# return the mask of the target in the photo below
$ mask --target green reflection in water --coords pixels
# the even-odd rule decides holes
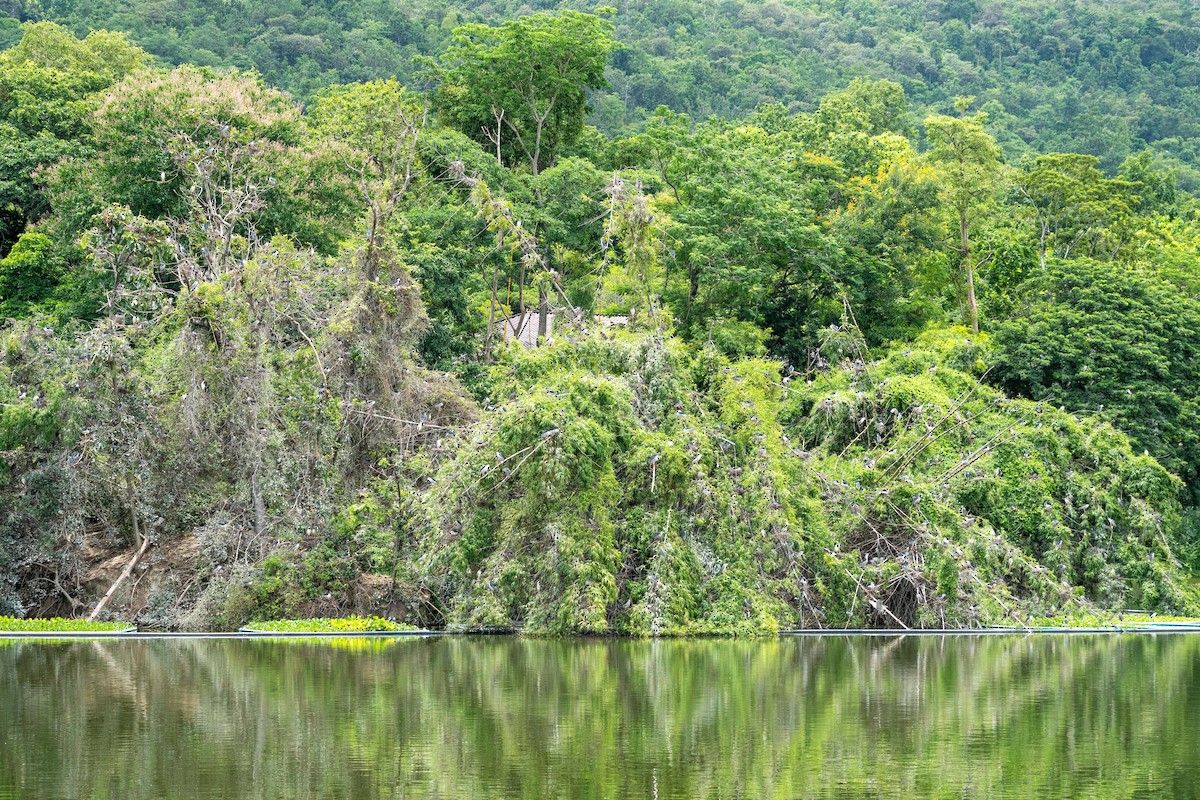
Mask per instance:
[[[52,645],[24,641],[0,649],[0,798],[627,798],[1192,797],[1200,789],[1200,635],[1051,637],[800,638],[763,641],[542,640],[435,638],[364,650],[262,640],[88,641]]]

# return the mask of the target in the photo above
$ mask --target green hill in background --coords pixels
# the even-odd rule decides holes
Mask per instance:
[[[742,118],[763,103],[780,103],[791,111],[811,111],[822,96],[858,77],[891,79],[901,85],[917,110],[945,109],[956,95],[974,95],[991,116],[994,134],[1011,158],[1029,152],[1069,151],[1098,155],[1104,168],[1113,170],[1129,155],[1151,147],[1157,161],[1179,168],[1181,186],[1200,189],[1200,11],[1189,0],[1148,0],[1141,2],[926,0],[721,0],[627,0],[612,4],[619,48],[607,67],[611,88],[593,96],[592,123],[610,135],[641,125],[648,112],[662,105],[701,120],[710,115]],[[519,15],[552,8],[593,9],[580,2],[494,2],[221,0],[3,0],[0,11],[9,15],[0,44],[10,44],[18,37],[17,21],[52,19],[82,35],[91,29],[120,30],[163,62],[257,69],[267,82],[307,99],[325,85],[396,76],[408,86],[420,83],[416,57],[440,54],[457,24],[476,21],[493,24]]]

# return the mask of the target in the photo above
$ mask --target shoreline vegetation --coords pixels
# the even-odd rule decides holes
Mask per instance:
[[[323,52],[298,19],[277,18],[305,89],[292,96],[250,69],[163,65],[126,35],[26,18],[0,53],[0,611],[14,618],[113,616],[155,630],[519,630],[527,635],[770,636],[786,630],[1014,628],[1147,625],[1116,610],[1141,608],[1158,620],[1200,616],[1200,204],[1200,130],[1160,114],[1118,151],[1071,153],[1025,130],[995,98],[932,94],[912,82],[848,73],[793,102],[767,96],[725,119],[656,103],[616,126],[597,125],[636,76],[643,38],[623,12],[561,9],[489,20],[447,15],[420,75],[323,80],[313,66]],[[1149,21],[1119,35],[1143,43],[1124,83],[1191,79],[1194,27],[1176,14]],[[994,12],[954,3],[965,19],[939,21],[982,66]],[[994,62],[997,77],[1024,59],[1065,68],[1059,48],[1040,42]],[[1080,39],[1077,80],[1112,87]],[[675,46],[666,34],[651,48],[665,59]],[[941,64],[966,70],[943,48]]]
[[[262,621],[249,623],[241,628],[243,632],[296,634],[309,633],[409,633],[419,631],[413,627],[377,617],[363,617],[352,615],[347,617]]]
[[[1094,613],[1055,618],[1032,619],[1020,626],[996,626],[934,630],[893,628],[855,629],[830,628],[781,631],[761,634],[762,637],[785,636],[800,634],[831,635],[861,634],[898,636],[934,633],[942,635],[1001,634],[1051,634],[1077,631],[1087,633],[1200,633],[1200,618],[1136,613]],[[351,617],[253,622],[242,627],[238,632],[252,635],[277,634],[283,640],[311,643],[334,643],[353,649],[356,639],[420,634],[455,635],[525,635],[522,630],[464,629],[453,631],[428,631],[375,617]],[[128,623],[61,619],[18,619],[0,617],[0,638],[26,635],[51,636],[55,634],[94,635],[128,634],[138,630]],[[75,638],[49,639],[49,641],[70,642]],[[726,637],[719,633],[708,636]]]
[[[12,633],[24,634],[29,633],[45,634],[62,633],[121,633],[136,630],[131,623],[116,621],[92,621],[81,619],[47,618],[19,618],[0,616],[0,636]]]

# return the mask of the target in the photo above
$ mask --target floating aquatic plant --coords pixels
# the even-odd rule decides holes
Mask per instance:
[[[356,633],[379,632],[402,632],[415,630],[415,628],[378,617],[349,616],[340,618],[320,618],[253,622],[246,626],[245,630],[255,632],[294,633]]]

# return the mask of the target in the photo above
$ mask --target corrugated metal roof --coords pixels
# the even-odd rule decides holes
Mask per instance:
[[[531,348],[537,346],[539,316],[537,310],[529,310],[522,314],[518,314],[507,318],[502,321],[503,340],[505,343],[515,340],[519,341],[524,348]],[[626,326],[629,320],[628,316],[617,315],[615,316],[596,316],[592,320],[601,327]],[[556,313],[551,311],[546,314],[546,341],[553,341]]]

